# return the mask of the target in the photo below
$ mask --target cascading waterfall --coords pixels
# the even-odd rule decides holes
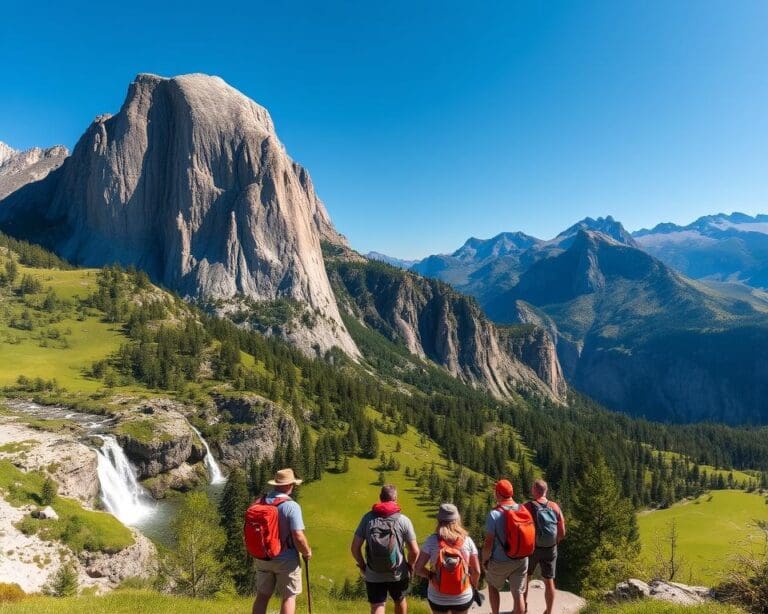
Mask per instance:
[[[200,440],[206,452],[204,459],[204,463],[209,475],[209,480],[210,484],[220,484],[226,480],[215,458],[211,452],[210,448],[207,442],[203,437],[199,430],[190,424],[190,428],[193,430]]]
[[[104,507],[124,524],[132,526],[137,524],[151,515],[154,510],[150,496],[138,482],[135,474],[122,448],[114,437],[110,435],[98,435],[104,443],[98,450],[98,461],[97,470]]]

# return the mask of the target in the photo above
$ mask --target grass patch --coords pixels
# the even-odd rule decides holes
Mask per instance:
[[[0,453],[4,453],[13,454],[27,451],[36,444],[39,443],[35,440],[24,440],[20,441],[9,442],[0,446]]]
[[[133,538],[131,532],[109,513],[86,510],[75,500],[63,497],[56,497],[52,506],[59,516],[59,520],[41,520],[25,516],[18,528],[28,534],[36,534],[47,541],[61,541],[77,552],[81,550],[115,552],[133,544]],[[17,507],[28,505],[41,505],[41,492],[45,477],[39,472],[23,472],[14,467],[9,460],[0,460],[0,490],[7,501]]]
[[[695,584],[712,585],[722,579],[722,575],[732,564],[732,559],[735,554],[762,547],[762,543],[756,540],[762,535],[751,525],[755,519],[768,520],[768,505],[765,497],[740,491],[726,490],[703,495],[695,500],[683,502],[666,509],[640,514],[638,519],[642,545],[642,561],[651,569],[655,555],[655,544],[659,537],[663,538],[669,529],[670,522],[675,518],[678,534],[678,547],[685,566],[678,581]]]
[[[80,614],[85,611],[91,614],[154,614],[158,612],[172,612],[176,614],[244,614],[251,611],[252,600],[244,598],[225,598],[201,600],[165,595],[149,591],[131,590],[119,590],[100,597],[90,596],[63,598],[29,597],[15,604],[0,605],[0,612],[11,614]],[[313,596],[313,611],[317,614],[358,614],[369,611],[368,604],[361,601],[342,601],[332,600],[326,595],[316,592]],[[413,614],[428,614],[429,610],[425,602],[410,598],[409,611]],[[306,612],[305,594],[298,597],[297,612]],[[278,600],[272,600],[270,612],[277,612]]]

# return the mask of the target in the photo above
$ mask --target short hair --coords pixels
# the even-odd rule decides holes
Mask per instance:
[[[283,493],[288,493],[293,489],[294,485],[293,483],[289,483],[291,484],[280,485],[276,485],[273,487],[275,491]]]
[[[383,485],[380,492],[379,498],[381,502],[389,502],[396,501],[398,495],[397,490],[395,486],[391,484]]]
[[[547,482],[542,479],[536,479],[533,484],[533,490],[543,496],[547,494],[548,490],[548,486]]]

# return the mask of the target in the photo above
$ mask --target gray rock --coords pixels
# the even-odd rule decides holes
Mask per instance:
[[[654,599],[687,606],[700,604],[712,597],[712,593],[711,589],[704,587],[694,587],[683,584],[658,580],[653,580],[649,586],[650,591],[649,596]]]
[[[143,74],[137,76],[118,115],[97,116],[62,167],[42,181],[16,191],[0,205],[0,226],[9,233],[43,243],[71,261],[89,266],[116,262],[141,268],[155,281],[188,297],[227,300],[242,295],[261,301],[292,299],[320,315],[312,327],[296,326],[286,330],[285,335],[308,352],[315,346],[323,351],[336,345],[353,357],[359,353],[343,324],[322,262],[321,240],[343,244],[344,238],[336,232],[306,170],[289,159],[266,110],[218,78],[197,74],[169,78]]]
[[[53,520],[58,520],[59,517],[56,511],[50,506],[46,506],[37,512],[37,517],[42,520],[42,519]]]
[[[650,595],[650,588],[648,584],[638,579],[630,579],[628,580],[617,584],[612,596],[615,599],[620,601],[637,599],[647,597]]]
[[[228,413],[236,424],[230,428],[224,441],[211,443],[218,448],[221,461],[230,466],[242,465],[251,458],[258,460],[272,457],[277,449],[297,445],[299,437],[299,430],[294,418],[276,404],[258,395],[247,395],[239,398],[216,397],[215,401],[219,411]]]

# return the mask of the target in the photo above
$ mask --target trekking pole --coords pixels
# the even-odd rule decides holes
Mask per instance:
[[[312,599],[310,579],[309,566],[309,562],[306,558],[302,557],[305,567],[305,571],[307,590],[307,600],[308,610],[309,614],[312,614]]]

